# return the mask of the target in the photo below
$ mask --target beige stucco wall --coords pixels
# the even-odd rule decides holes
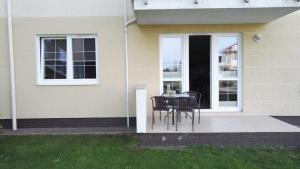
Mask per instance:
[[[9,64],[8,47],[7,28],[7,19],[3,17],[0,17],[0,118],[10,118],[11,114],[10,105],[11,107],[10,96],[10,87],[9,68]]]
[[[135,25],[130,27],[129,52],[130,60],[129,58],[131,112],[134,112],[134,104],[135,100],[134,93],[134,89],[136,85],[146,84],[148,88],[148,96],[159,95],[159,34],[176,33],[231,32],[241,32],[243,36],[243,113],[248,114],[288,115],[300,115],[300,46],[300,24],[299,20],[300,16],[300,12],[296,12],[267,24],[237,25],[198,25],[168,26],[139,26]],[[263,34],[263,40],[258,43],[253,41],[253,37],[256,33]],[[148,105],[150,108],[150,99]]]
[[[124,38],[122,26],[123,22],[122,17],[84,17],[38,18],[22,18],[14,18],[15,59],[17,86],[17,109],[19,118],[54,118],[99,117],[125,117],[125,96],[124,55]],[[37,34],[98,34],[98,60],[100,81],[98,85],[86,86],[41,86],[37,85],[36,75],[36,47],[35,38]]]
[[[12,0],[13,10],[13,23],[16,76],[17,112],[17,118],[65,118],[88,117],[125,117],[125,84],[124,33],[123,27],[124,21],[123,12],[123,0],[109,1],[111,0],[104,0],[100,1],[96,0],[55,0],[51,1],[45,0],[30,0],[26,1],[18,0]],[[38,34],[98,34],[98,66],[99,84],[88,86],[41,86],[37,85],[36,62],[36,43],[35,39]],[[4,112],[3,118],[10,118],[11,111],[10,110],[8,59],[7,50],[8,43],[7,38],[0,37],[0,50],[0,76],[0,111]],[[6,29],[7,25],[5,21],[7,20],[5,11],[5,0],[0,0],[1,8],[0,16],[2,17],[0,28],[0,33],[7,36]]]

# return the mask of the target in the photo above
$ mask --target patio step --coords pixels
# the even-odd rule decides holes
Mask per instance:
[[[240,133],[235,133],[156,133],[138,134],[139,145],[148,147],[157,146],[196,146],[203,145],[226,146],[246,146],[244,147],[253,146],[275,146],[296,147],[300,147],[300,132],[258,132]]]

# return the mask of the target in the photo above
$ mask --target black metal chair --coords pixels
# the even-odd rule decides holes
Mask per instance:
[[[167,113],[167,115],[169,115],[169,111],[170,109],[167,103],[167,99],[165,97],[161,96],[153,96],[155,97],[151,97],[152,103],[152,130],[153,128],[153,124],[155,124],[155,118],[154,113],[155,111],[159,111],[160,113],[160,121],[161,119],[161,112],[166,111]]]
[[[198,119],[198,123],[200,123],[200,114],[201,104],[202,94],[200,92],[192,91],[188,91],[183,93],[184,94],[186,94],[190,96],[191,97],[193,97],[197,99],[197,106],[194,108],[197,109],[199,114]],[[187,119],[187,114],[186,117]]]
[[[174,108],[175,108],[176,112],[176,132],[177,130],[178,121],[178,117],[182,111],[184,113],[188,116],[186,117],[190,117],[192,121],[192,131],[194,131],[194,125],[195,109],[198,109],[197,102],[197,98],[193,97],[179,97],[175,99],[177,104]],[[190,113],[192,114],[189,114]]]

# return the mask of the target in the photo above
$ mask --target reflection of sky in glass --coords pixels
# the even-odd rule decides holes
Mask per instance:
[[[163,63],[166,64],[172,64],[181,62],[181,38],[163,38],[162,41],[162,45],[163,59]]]
[[[218,44],[219,52],[222,52],[222,50],[227,48],[237,43],[237,37],[219,37],[218,40]]]

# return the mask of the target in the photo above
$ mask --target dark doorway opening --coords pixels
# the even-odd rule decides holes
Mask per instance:
[[[210,82],[211,84],[210,75],[210,69],[211,71],[210,65],[211,59],[210,61],[211,55],[211,36],[209,35],[198,35],[194,36],[194,35],[189,37],[189,85],[190,91],[194,91],[201,92],[202,94],[201,105],[201,109],[210,109],[211,107],[210,90]]]

